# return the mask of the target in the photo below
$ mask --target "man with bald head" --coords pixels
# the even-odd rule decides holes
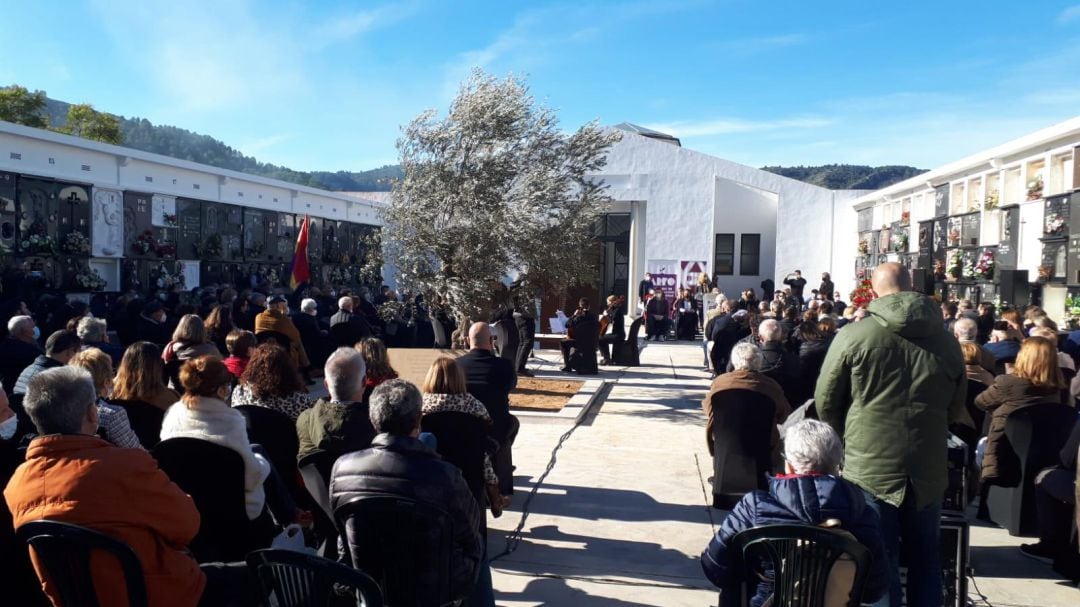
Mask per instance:
[[[511,446],[515,438],[520,424],[509,410],[509,394],[516,386],[517,379],[513,362],[494,354],[491,326],[484,322],[475,322],[469,329],[468,336],[470,351],[457,360],[466,378],[468,392],[484,404],[493,421],[489,434],[502,446],[493,459],[493,465],[499,478],[500,494],[504,496],[512,496],[513,486]]]
[[[867,504],[880,515],[891,577],[890,595],[877,604],[900,606],[899,547],[902,538],[905,551],[918,557],[908,560],[907,604],[932,607],[942,605],[942,580],[939,538],[941,500],[947,486],[946,440],[950,421],[972,423],[964,408],[967,382],[961,349],[956,339],[945,331],[937,304],[911,289],[910,272],[898,263],[884,263],[874,270],[871,283],[878,297],[867,306],[865,319],[841,330],[828,351],[816,386],[815,403],[820,419],[832,425],[845,440],[845,478],[862,487]]]

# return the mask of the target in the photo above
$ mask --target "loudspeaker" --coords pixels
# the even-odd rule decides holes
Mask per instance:
[[[1000,291],[1001,301],[1008,304],[1013,307],[1020,309],[1029,304],[1030,294],[1030,287],[1027,270],[999,270],[997,274]]]
[[[930,296],[934,294],[934,278],[932,272],[923,267],[911,268],[912,280],[912,287],[914,291]]]

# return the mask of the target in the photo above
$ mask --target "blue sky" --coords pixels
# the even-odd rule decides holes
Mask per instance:
[[[677,134],[685,146],[751,165],[828,163],[907,164],[930,168],[1080,113],[1080,4],[1075,0],[883,3],[859,1],[694,1],[454,2],[427,0],[396,2],[192,0],[7,0],[0,28],[0,84],[17,83],[67,101],[92,103],[100,109],[206,133],[260,159],[303,170],[364,169],[395,161],[399,127],[426,108],[445,109],[464,75],[475,65],[494,73],[525,75],[536,97],[556,109],[566,130],[593,119],[609,124],[629,121]]]

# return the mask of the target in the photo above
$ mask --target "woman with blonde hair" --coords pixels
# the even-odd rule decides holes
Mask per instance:
[[[398,378],[398,373],[392,368],[385,343],[381,339],[373,337],[369,337],[362,340],[355,345],[355,349],[363,355],[366,368],[365,383],[365,389],[362,402],[366,405],[369,401],[371,393],[378,385],[388,380]]]
[[[113,400],[138,401],[154,406],[164,411],[180,399],[179,393],[166,386],[160,348],[154,344],[146,341],[139,341],[128,346],[124,353],[114,381],[112,396]]]
[[[141,443],[131,427],[126,411],[121,407],[110,404],[104,400],[112,393],[113,379],[112,361],[108,354],[97,348],[88,348],[77,353],[68,364],[82,368],[89,372],[93,380],[98,396],[97,406],[99,419],[99,430],[106,440],[120,447],[127,448],[142,448]]]
[[[1005,427],[1008,416],[1022,409],[1039,404],[1062,404],[1063,395],[1068,387],[1059,367],[1056,344],[1048,339],[1035,336],[1023,341],[1011,374],[997,376],[993,385],[976,397],[975,405],[984,410],[991,416],[983,460],[981,477],[984,482],[1006,486],[1011,486],[1020,480],[1020,471],[1005,432]]]
[[[966,374],[968,380],[975,381],[990,387],[994,382],[994,376],[981,365],[982,354],[980,346],[971,342],[962,342],[960,345],[962,351]]]
[[[435,360],[429,369],[421,388],[423,395],[421,415],[449,412],[463,413],[479,418],[488,428],[493,424],[492,419],[484,404],[472,395],[468,393],[466,379],[462,370],[453,357],[443,356]],[[499,495],[498,480],[491,462],[489,454],[485,448],[483,472],[486,492],[493,514],[499,515],[509,498],[504,499]]]

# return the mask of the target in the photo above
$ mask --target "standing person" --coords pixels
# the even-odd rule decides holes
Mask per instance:
[[[468,391],[483,403],[493,420],[491,435],[500,445],[492,461],[499,480],[499,491],[505,503],[513,493],[513,469],[511,448],[521,423],[509,411],[509,394],[516,386],[517,379],[512,362],[494,355],[490,325],[478,321],[470,327],[468,337],[471,350],[457,361],[466,379]]]
[[[818,291],[822,298],[829,301],[833,301],[835,289],[834,283],[832,282],[830,274],[827,272],[822,272],[821,282]]]
[[[647,303],[648,297],[652,292],[654,288],[654,284],[652,281],[651,273],[646,272],[643,279],[639,282],[638,295],[641,305],[643,306]]]
[[[794,304],[800,311],[804,305],[803,291],[807,283],[806,279],[802,277],[800,270],[796,270],[792,273],[785,276],[783,283],[789,287],[792,299],[794,300]]]
[[[528,377],[534,376],[527,368],[527,363],[533,348],[535,336],[535,321],[529,311],[527,306],[521,305],[516,307],[513,316],[518,335],[519,341],[517,356],[517,374]]]
[[[760,283],[763,293],[762,300],[771,302],[775,296],[775,284],[772,278],[767,278]]]
[[[946,441],[950,421],[970,422],[965,406],[967,381],[960,345],[944,330],[939,311],[931,299],[911,291],[910,275],[899,263],[884,263],[873,271],[872,285],[879,298],[870,303],[866,311],[869,321],[849,325],[837,335],[834,346],[829,349],[816,387],[815,400],[820,419],[834,426],[846,444],[844,477],[862,488],[871,507],[879,513],[889,564],[891,605],[900,606],[899,552],[901,540],[906,551],[919,557],[908,562],[907,595],[908,604],[929,607],[942,605],[941,551],[939,542],[941,498],[947,486]]]
[[[351,296],[341,296],[338,301],[339,311],[330,317],[330,339],[337,347],[354,347],[356,343],[372,335],[371,328],[361,315],[354,313],[354,302]]]

